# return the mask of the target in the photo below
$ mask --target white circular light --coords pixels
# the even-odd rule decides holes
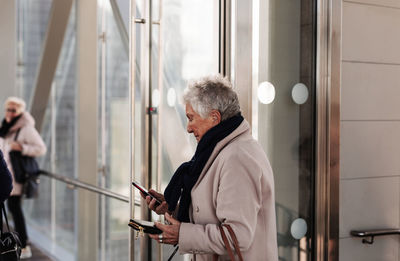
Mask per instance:
[[[307,232],[307,224],[305,220],[301,218],[297,218],[299,219],[294,220],[291,225],[291,233],[292,237],[296,239],[300,239],[305,236],[305,235]]]
[[[261,82],[258,88],[258,93],[257,91],[259,101],[264,104],[268,104],[272,103],[275,98],[275,89],[273,85],[269,82]]]
[[[153,90],[152,95],[152,107],[157,107],[159,106],[160,98],[160,93],[158,89],[154,89],[156,90]]]
[[[292,98],[294,101],[296,103],[300,105],[305,103],[307,100],[309,95],[308,88],[302,83],[299,83],[295,84],[292,90]]]
[[[167,102],[170,107],[174,107],[176,102],[176,92],[174,88],[169,88],[167,92]]]

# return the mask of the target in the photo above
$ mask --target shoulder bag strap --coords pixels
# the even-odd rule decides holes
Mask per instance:
[[[219,226],[220,232],[226,248],[229,256],[230,256],[231,261],[235,261],[234,255],[230,246],[230,244],[227,238],[224,230],[223,227],[224,226],[226,227],[233,241],[233,243],[235,250],[239,257],[239,261],[243,261],[243,257],[242,257],[238,242],[237,238],[233,230],[230,225],[226,224],[223,224]],[[213,256],[213,261],[218,261],[218,256],[219,255],[215,254]]]
[[[10,230],[9,225],[6,213],[4,202],[2,203],[1,204],[1,210],[2,214],[1,214],[3,217],[3,214],[6,222],[6,225],[9,232]],[[2,227],[2,222],[1,225]],[[2,229],[1,231],[3,232]],[[2,221],[2,218],[1,219]]]
[[[234,245],[235,250],[239,257],[239,260],[242,261],[243,261],[243,257],[242,257],[237,238],[233,230],[229,224],[225,224],[222,226],[224,226],[228,229],[228,233],[229,232],[232,239],[233,239]]]
[[[4,205],[3,201],[0,205],[1,208],[0,213],[1,211],[0,216],[0,237],[3,233],[3,221],[2,208]],[[1,257],[0,259],[1,261]]]
[[[227,237],[226,236],[225,232],[223,228],[223,225],[220,225],[219,228],[220,228],[220,232],[226,248],[229,255],[231,259],[231,261],[235,261],[234,255]]]
[[[21,130],[21,128],[19,128],[16,133],[15,138],[14,136],[14,141],[17,141],[17,139]]]

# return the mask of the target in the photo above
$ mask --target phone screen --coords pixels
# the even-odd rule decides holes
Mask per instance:
[[[150,196],[153,200],[153,198],[156,199],[156,205],[162,204],[161,203],[161,202],[153,196],[146,190],[148,189],[146,189],[138,183],[136,182],[132,182],[133,187],[134,186],[142,192],[145,196]]]

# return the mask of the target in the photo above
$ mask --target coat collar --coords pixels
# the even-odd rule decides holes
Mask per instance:
[[[17,122],[15,124],[10,130],[9,132],[11,133],[15,132],[19,129],[25,126],[33,126],[35,125],[35,121],[29,112],[23,112],[21,116]]]
[[[250,127],[249,123],[245,120],[243,120],[243,122],[230,134],[218,143],[217,144],[214,149],[212,153],[204,167],[195,185],[193,186],[192,191],[196,188],[203,178],[214,161],[215,159],[219,154],[227,145],[240,136],[247,134],[251,135]]]

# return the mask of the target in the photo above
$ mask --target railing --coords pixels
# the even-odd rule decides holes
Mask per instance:
[[[373,244],[374,242],[374,237],[379,236],[396,235],[400,235],[400,229],[378,229],[376,230],[370,230],[362,231],[354,230],[349,233],[352,235],[350,236],[363,238],[362,241],[362,243],[367,244]],[[369,240],[367,239],[365,238],[369,238]]]
[[[81,181],[77,179],[74,179],[70,178],[60,175],[41,170],[41,174],[60,181],[70,185],[69,188],[73,189],[76,187],[91,191],[102,195],[122,201],[128,203],[130,202],[129,197],[124,196],[106,189],[94,186],[90,184]],[[135,205],[140,206],[140,202],[135,200]]]

